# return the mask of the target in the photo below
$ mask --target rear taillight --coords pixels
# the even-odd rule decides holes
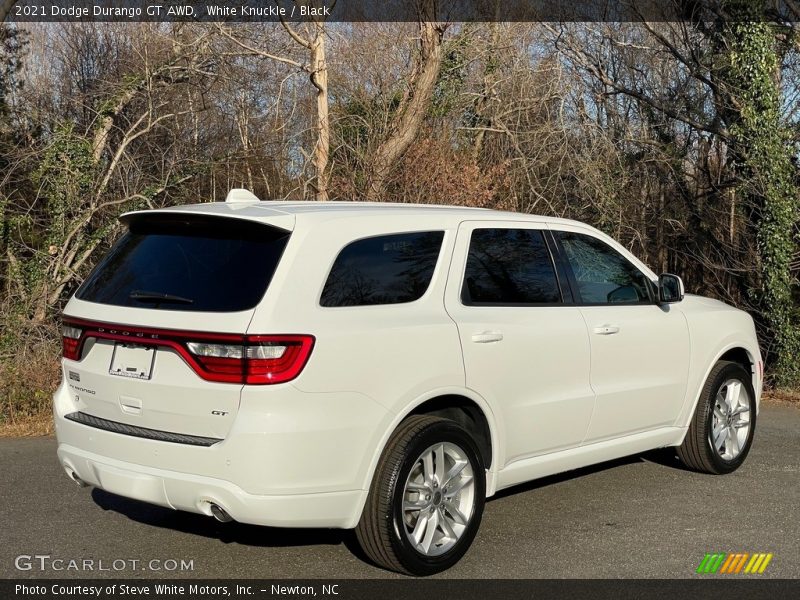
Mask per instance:
[[[82,331],[80,328],[66,324],[62,328],[62,353],[63,357],[72,360],[79,360]]]
[[[251,384],[271,384],[284,382],[293,379],[301,372],[309,357],[314,341],[312,336],[293,335],[289,336],[246,336],[241,344],[227,344],[196,342],[189,342],[185,345],[205,372],[205,378],[213,381],[240,382]]]
[[[292,336],[248,336],[245,352],[246,373],[245,382],[251,384],[279,383],[291,380],[298,376],[307,362],[314,344],[314,337],[306,335],[294,335]]]
[[[198,374],[205,379],[213,381],[239,383],[243,383],[243,363],[244,347],[242,343],[232,344],[225,344],[202,342],[187,342],[186,346],[199,365],[200,369],[190,363]]]
[[[86,339],[97,338],[124,342],[130,344],[167,347],[177,352],[192,369],[203,379],[216,382],[246,384],[274,384],[290,381],[299,375],[307,363],[314,344],[314,337],[309,335],[243,335],[215,333],[208,333],[142,328],[74,320],[65,321],[63,332],[63,354],[66,359],[79,360],[83,343]]]

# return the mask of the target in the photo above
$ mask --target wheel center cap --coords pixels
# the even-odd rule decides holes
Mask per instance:
[[[434,506],[439,506],[437,505],[441,504],[442,498],[442,494],[440,491],[436,491],[433,496],[432,502]]]

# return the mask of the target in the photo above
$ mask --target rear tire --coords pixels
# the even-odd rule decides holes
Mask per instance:
[[[390,438],[378,464],[361,519],[356,529],[356,536],[363,550],[372,561],[383,568],[411,575],[429,575],[448,569],[461,559],[471,545],[479,527],[485,502],[485,469],[479,451],[473,439],[464,429],[451,420],[428,416],[411,416],[401,423]]]
[[[726,474],[734,471],[744,462],[752,444],[756,422],[755,392],[753,388],[751,375],[737,363],[719,361],[710,372],[702,391],[686,437],[677,450],[678,457],[688,467],[697,471],[712,474]]]

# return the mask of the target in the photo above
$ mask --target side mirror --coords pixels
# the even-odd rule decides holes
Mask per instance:
[[[675,303],[683,300],[685,292],[684,285],[681,278],[677,275],[665,273],[660,275],[658,280],[659,296],[660,303]]]

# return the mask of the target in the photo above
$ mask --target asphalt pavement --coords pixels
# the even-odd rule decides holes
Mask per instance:
[[[659,451],[575,471],[504,491],[487,503],[482,526],[470,551],[458,565],[440,576],[460,578],[663,578],[726,577],[694,574],[706,552],[766,552],[775,555],[764,574],[749,577],[800,578],[800,409],[791,406],[763,405],[752,451],[743,467],[728,476],[703,475],[683,470],[670,451]],[[222,524],[210,518],[144,504],[95,489],[80,489],[65,476],[56,459],[54,438],[0,439],[0,503],[1,507],[0,578],[34,577],[365,578],[398,577],[367,563],[350,532],[333,530],[273,529],[232,523]]]

